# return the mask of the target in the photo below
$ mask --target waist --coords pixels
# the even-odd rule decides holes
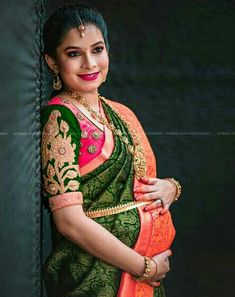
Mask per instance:
[[[121,204],[111,207],[104,208],[95,210],[90,210],[85,212],[86,215],[90,218],[96,218],[113,215],[116,214],[130,210],[135,208],[149,204],[151,201],[134,201],[122,204]]]

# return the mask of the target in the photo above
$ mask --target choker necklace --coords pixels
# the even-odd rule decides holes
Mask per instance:
[[[140,140],[136,133],[126,121],[121,114],[108,103],[104,97],[98,94],[98,99],[103,102],[110,107],[113,112],[121,119],[128,129],[133,139],[134,147],[130,144],[127,137],[123,135],[121,129],[116,129],[113,123],[108,121],[107,119],[94,110],[92,108],[88,103],[85,98],[84,98],[74,91],[66,91],[64,92],[76,100],[86,108],[86,109],[92,116],[95,119],[100,123],[104,125],[112,131],[114,135],[118,136],[120,140],[124,143],[131,154],[133,155],[134,167],[137,179],[139,179],[146,176],[146,162],[143,150],[141,146]]]

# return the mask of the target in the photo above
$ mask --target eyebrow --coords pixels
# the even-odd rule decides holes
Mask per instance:
[[[69,49],[82,49],[80,47],[74,46],[68,46],[63,50],[66,51]],[[103,41],[99,41],[90,46],[92,47],[96,46],[100,44],[104,44],[104,42]]]

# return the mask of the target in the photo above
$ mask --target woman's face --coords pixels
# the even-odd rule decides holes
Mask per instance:
[[[109,59],[104,40],[101,31],[94,25],[88,24],[90,25],[86,25],[85,34],[83,38],[80,37],[80,33],[77,28],[70,29],[61,43],[57,48],[57,58],[55,62],[50,56],[45,57],[48,64],[53,70],[58,70],[65,87],[70,90],[74,90],[79,92],[83,97],[87,93],[97,93],[97,89],[105,79],[108,71]]]

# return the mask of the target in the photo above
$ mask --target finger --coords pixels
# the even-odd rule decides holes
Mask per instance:
[[[161,212],[161,214],[162,214],[166,213],[169,209],[169,204],[165,204]]]
[[[162,253],[163,257],[166,258],[170,257],[172,255],[172,251],[170,249],[166,250],[166,251]]]
[[[158,200],[156,199],[160,198],[157,192],[151,192],[151,193],[135,195],[135,199],[138,201],[139,200],[147,201],[152,200]]]
[[[152,185],[153,185],[157,182],[157,178],[140,178],[140,181],[145,184]]]
[[[161,283],[159,282],[154,281],[153,283],[152,281],[150,285],[154,287],[159,287]]]
[[[163,274],[159,276],[159,279],[164,279],[166,276],[166,274]]]
[[[159,199],[155,201],[144,208],[144,211],[150,211],[160,207],[162,207],[162,201]]]
[[[165,260],[167,272],[168,271],[170,270],[170,264],[168,258]]]
[[[155,282],[155,286],[158,287],[162,284],[159,282]]]
[[[169,272],[170,271],[170,267],[169,263],[167,263],[166,268],[166,272]]]
[[[160,254],[156,255],[152,257],[153,260],[156,264],[158,266],[160,262],[163,264],[165,263],[165,259],[166,259],[172,255],[172,251],[169,249],[164,252]]]
[[[140,192],[141,193],[147,193],[151,192],[156,191],[156,187],[152,185],[147,185],[143,186],[139,186],[134,188],[133,191],[136,193]]]

